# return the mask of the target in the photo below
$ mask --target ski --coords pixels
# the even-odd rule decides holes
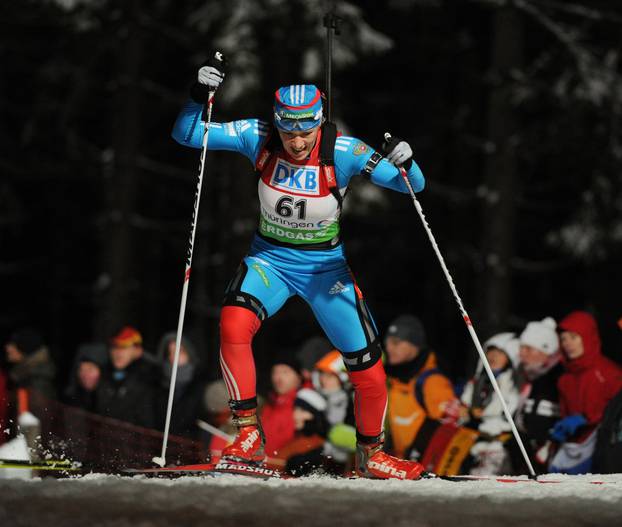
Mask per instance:
[[[494,476],[479,476],[467,475],[439,476],[437,475],[426,479],[440,479],[446,481],[456,482],[460,483],[467,482],[488,481],[492,481],[500,483],[511,483],[516,484],[525,483],[548,484],[561,484],[565,482],[562,480],[546,480],[534,478],[524,477]],[[605,484],[605,481],[596,481],[589,481],[588,484],[600,485]]]
[[[37,470],[60,471],[79,471],[83,469],[70,460],[51,460],[35,461],[0,459],[0,469],[24,469]]]
[[[121,473],[131,475],[145,475],[174,477],[187,476],[198,476],[215,477],[229,475],[249,477],[266,480],[275,479],[288,479],[291,477],[284,474],[277,469],[273,469],[261,464],[253,464],[241,462],[229,461],[221,461],[216,463],[199,464],[139,469],[133,468],[123,469]]]

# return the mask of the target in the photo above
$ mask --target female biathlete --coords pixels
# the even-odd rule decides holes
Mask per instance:
[[[221,365],[230,398],[230,405],[238,431],[234,442],[223,450],[223,458],[250,463],[263,461],[264,437],[256,411],[256,374],[251,342],[264,320],[275,314],[292,295],[299,295],[307,302],[332,344],[342,353],[355,393],[355,413],[357,428],[356,472],[362,477],[379,478],[418,479],[425,473],[422,464],[393,457],[383,452],[383,424],[387,403],[387,394],[380,341],[376,327],[347,263],[340,237],[340,212],[350,179],[360,173],[376,184],[403,193],[408,190],[398,167],[403,167],[414,190],[422,191],[425,179],[412,157],[412,150],[405,141],[394,140],[385,145],[386,158],[355,137],[338,136],[334,126],[323,119],[322,93],[314,85],[294,85],[279,88],[275,94],[273,123],[252,119],[210,124],[208,149],[240,152],[250,160],[258,173],[258,191],[261,208],[259,227],[249,251],[227,288],[220,319]],[[173,138],[184,145],[201,149],[204,130],[202,114],[210,90],[217,90],[225,75],[213,66],[203,66],[191,91],[191,98],[183,107],[174,125]]]

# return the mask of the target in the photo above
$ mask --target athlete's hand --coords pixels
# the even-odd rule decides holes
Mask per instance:
[[[226,61],[222,53],[216,51],[199,69],[197,75],[197,80],[192,87],[190,93],[192,99],[199,103],[206,104],[208,100],[210,92],[214,92],[220,85],[223,81],[225,76]]]
[[[220,85],[224,79],[225,73],[220,71],[216,68],[212,66],[207,65],[200,68],[198,72],[197,82],[203,85],[207,85],[211,90],[216,90]]]
[[[386,159],[397,167],[402,167],[408,171],[412,164],[413,151],[407,142],[396,137],[392,137],[388,132],[384,134],[385,140],[382,147],[386,155]]]

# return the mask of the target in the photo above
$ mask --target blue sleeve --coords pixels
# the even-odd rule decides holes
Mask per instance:
[[[375,152],[372,148],[363,142],[353,137],[342,136],[337,138],[335,146],[335,164],[338,183],[340,188],[346,187],[352,177],[361,173],[366,164]],[[398,169],[383,157],[373,170],[370,179],[374,184],[403,193],[408,193],[408,189]],[[407,174],[414,191],[419,192],[425,187],[425,179],[420,169],[414,160]]]
[[[208,150],[225,150],[237,152],[243,154],[254,164],[263,143],[267,137],[269,129],[268,123],[257,119],[248,119],[224,123],[210,122],[208,141]],[[182,145],[201,149],[204,130],[204,124],[202,120],[203,105],[190,100],[185,103],[176,120],[172,132],[172,137]]]

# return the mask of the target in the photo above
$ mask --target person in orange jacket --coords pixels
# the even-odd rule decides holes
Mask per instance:
[[[390,437],[390,447],[395,456],[410,458],[419,457],[414,445],[417,435],[427,419],[445,422],[456,422],[461,404],[456,396],[451,382],[438,368],[436,355],[428,346],[424,328],[420,320],[415,316],[406,314],[400,316],[389,325],[385,339],[385,346],[387,357],[385,368],[388,380],[388,401],[387,426]]]

